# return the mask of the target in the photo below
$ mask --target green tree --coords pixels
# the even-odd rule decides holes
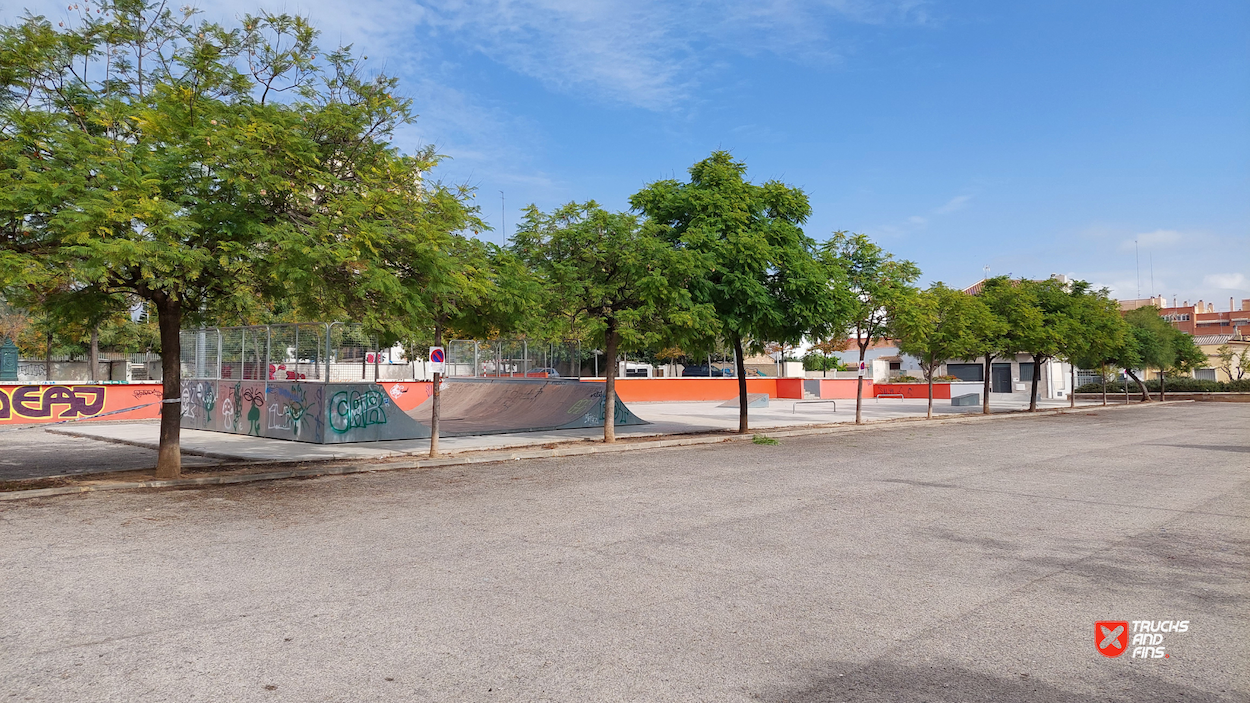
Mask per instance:
[[[1132,341],[1125,345],[1123,358],[1119,360],[1126,372],[1139,387],[1143,403],[1152,400],[1144,381],[1136,376],[1135,370],[1140,368],[1147,371],[1151,368],[1159,369],[1161,374],[1163,369],[1171,365],[1175,357],[1175,342],[1170,324],[1159,316],[1158,309],[1152,305],[1131,310],[1124,315]]]
[[[1196,369],[1205,367],[1208,361],[1206,354],[1197,345],[1192,336],[1171,326],[1171,335],[1172,358],[1160,375],[1160,400],[1166,400],[1165,390],[1166,376],[1170,373],[1179,377],[1192,377]]]
[[[1073,300],[1066,286],[1055,279],[1048,279],[1043,281],[1022,280],[1017,283],[1026,299],[1039,313],[1037,319],[1039,324],[1019,330],[1012,330],[1009,334],[1015,335],[1019,350],[1031,355],[1033,359],[1033,370],[1030,397],[1029,412],[1037,411],[1038,394],[1043,365],[1046,361],[1061,356],[1065,349],[1065,333],[1075,339],[1077,326],[1072,324]]]
[[[989,311],[983,302],[975,297],[937,282],[924,291],[897,299],[891,315],[892,321],[891,334],[898,340],[899,351],[917,358],[928,387],[927,419],[933,417],[933,379],[936,369],[952,359],[975,358],[983,330],[992,323]]]
[[[701,274],[699,258],[691,252],[670,246],[653,228],[643,228],[636,217],[627,213],[608,213],[591,200],[584,204],[571,203],[546,215],[531,204],[511,241],[513,251],[536,271],[550,289],[547,299],[555,311],[563,311],[585,321],[592,343],[601,344],[606,353],[604,416],[604,442],[615,442],[616,378],[619,352],[676,344],[705,335],[713,321],[711,305],[692,301],[689,284]]]
[[[1107,367],[1122,355],[1129,333],[1127,324],[1119,311],[1117,302],[1111,298],[1108,290],[1104,288],[1098,291],[1084,290],[1073,318],[1080,328],[1076,337],[1068,342],[1067,353],[1075,375],[1075,367],[1091,369],[1098,368],[1102,379],[1102,405],[1107,405]]]
[[[992,377],[992,363],[1002,352],[1007,343],[1005,338],[1010,320],[1019,317],[1020,313],[1016,308],[1021,302],[1014,288],[1005,276],[985,280],[976,296],[983,304],[987,313],[978,332],[972,340],[969,358],[982,357],[984,366],[983,373],[982,413],[987,415],[991,413],[990,404],[990,397]]]
[[[1074,281],[1064,290],[1068,299],[1057,301],[1065,307],[1063,315],[1055,322],[1058,334],[1058,357],[1068,362],[1070,367],[1070,385],[1073,392],[1069,393],[1070,407],[1075,407],[1076,370],[1079,365],[1093,363],[1101,365],[1101,361],[1095,360],[1107,357],[1107,351],[1122,341],[1123,325],[1115,301],[1111,300],[1107,290],[1093,291],[1086,281]]]
[[[828,270],[839,270],[843,273],[849,292],[849,314],[844,315],[846,336],[855,341],[859,351],[859,363],[863,365],[868,347],[888,334],[891,324],[890,311],[899,309],[902,301],[914,295],[913,284],[920,274],[919,268],[911,261],[897,260],[863,234],[849,234],[839,231],[822,246],[821,258]],[[856,424],[862,423],[863,377],[861,374],[857,387]]]
[[[303,19],[282,15],[246,16],[240,28],[227,28],[142,0],[104,1],[78,25],[61,29],[36,16],[0,30],[0,91],[9,96],[0,111],[0,286],[40,289],[68,279],[70,297],[127,294],[145,300],[155,309],[160,331],[164,386],[157,476],[167,478],[179,475],[180,327],[184,324],[241,316],[274,297],[297,296],[302,310],[337,309],[333,297],[341,287],[358,288],[387,302],[398,299],[396,277],[378,272],[370,246],[389,236],[388,221],[435,161],[429,152],[402,159],[388,143],[393,127],[411,118],[409,102],[395,96],[396,81],[383,75],[367,80],[349,50],[319,53],[315,30]],[[296,272],[281,263],[303,256],[326,265]],[[436,186],[426,199],[443,195]]]
[[[1228,377],[1230,381],[1243,379],[1250,371],[1250,348],[1243,349],[1239,354],[1227,342],[1217,347],[1216,356],[1218,366]]]
[[[1031,347],[1037,339],[1046,337],[1044,317],[1032,289],[1021,285],[1021,282],[1004,277],[996,277],[986,281],[980,295],[1000,324],[996,338],[998,346],[996,353],[987,357],[987,384],[989,379],[989,360],[994,356],[1014,359],[1021,353],[1031,353]],[[1034,379],[1038,378],[1040,372],[1035,365]]]
[[[847,301],[843,287],[815,257],[815,243],[800,229],[811,213],[808,197],[800,190],[773,180],[757,186],[745,179],[746,166],[720,150],[691,167],[689,183],[667,180],[654,182],[630,198],[631,207],[647,216],[649,227],[675,247],[697,255],[703,274],[691,280],[690,292],[695,303],[711,305],[719,324],[707,328],[703,343],[705,349],[718,335],[733,344],[739,383],[739,433],[748,433],[748,404],[745,373],[745,347],[757,352],[768,342],[797,345],[805,336],[822,339],[837,329],[844,318]]]
[[[835,353],[844,350],[847,339],[834,337],[834,338],[814,342],[802,359],[805,370],[818,370],[822,372],[822,376],[827,376],[829,370],[839,371],[842,367],[842,363]]]
[[[488,338],[516,330],[540,301],[538,282],[515,256],[500,248],[469,237],[452,236],[446,246],[438,250],[439,265],[432,280],[412,292],[422,301],[426,311],[424,318],[433,328],[433,345],[442,346],[446,332],[477,339]],[[432,401],[430,457],[438,456],[442,373],[435,373]]]

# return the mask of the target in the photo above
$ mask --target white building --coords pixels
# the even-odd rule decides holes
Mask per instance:
[[[869,363],[874,381],[885,382],[903,376],[923,378],[919,360],[901,353],[892,340],[881,340],[870,347],[865,354],[865,361]],[[991,361],[991,398],[999,394],[1020,394],[1026,397],[1030,394],[1035,364],[1031,355],[1022,354],[1013,359],[996,358]],[[1038,392],[1039,399],[1065,399],[1071,391],[1071,365],[1054,359],[1042,363]],[[953,376],[965,381],[984,382],[984,357],[968,360],[949,361],[935,372],[935,376]],[[859,352],[852,342],[848,342],[849,349],[835,354],[844,363],[858,364]]]

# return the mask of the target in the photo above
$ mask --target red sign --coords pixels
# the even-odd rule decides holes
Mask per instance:
[[[1129,623],[1125,621],[1100,621],[1095,623],[1095,642],[1098,652],[1108,657],[1118,657],[1126,651],[1129,638]]]

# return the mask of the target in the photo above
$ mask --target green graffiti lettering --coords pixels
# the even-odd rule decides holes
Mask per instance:
[[[353,390],[336,392],[327,407],[329,425],[333,431],[341,434],[355,428],[362,428],[372,425],[387,423],[384,406],[388,401],[381,392],[371,390],[363,392]]]

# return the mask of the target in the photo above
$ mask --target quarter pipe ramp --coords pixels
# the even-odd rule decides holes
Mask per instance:
[[[558,379],[514,379],[450,378],[440,394],[440,436],[447,437],[595,427],[602,427],[604,421],[605,391],[603,383]],[[648,424],[630,411],[618,398],[615,404],[615,426]],[[430,426],[433,399],[431,398],[406,414],[426,428]]]

